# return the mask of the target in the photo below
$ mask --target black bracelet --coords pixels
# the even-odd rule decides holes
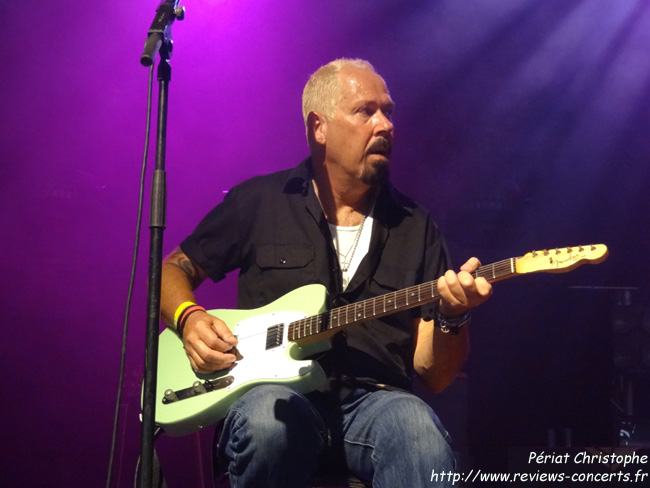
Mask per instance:
[[[453,335],[457,335],[462,327],[467,326],[471,321],[471,310],[466,311],[465,313],[457,317],[449,318],[443,315],[437,307],[434,314],[434,326],[440,328],[441,332],[446,333],[450,333]]]

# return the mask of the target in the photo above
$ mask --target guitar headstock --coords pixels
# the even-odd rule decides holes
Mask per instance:
[[[561,248],[530,252],[521,257],[515,259],[515,268],[517,273],[521,274],[537,272],[562,273],[570,271],[585,263],[596,264],[605,260],[609,253],[607,247],[602,244],[595,244],[582,246]]]

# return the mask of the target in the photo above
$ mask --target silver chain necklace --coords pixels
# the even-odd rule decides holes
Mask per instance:
[[[358,246],[365,222],[367,218],[365,214],[358,228],[352,245],[350,250],[344,255],[337,249],[337,252],[341,258],[343,258],[341,265],[342,272],[348,272],[349,269],[354,257],[357,246]]]

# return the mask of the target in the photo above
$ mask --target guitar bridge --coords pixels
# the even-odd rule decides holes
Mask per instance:
[[[186,388],[174,391],[175,390],[169,389],[165,390],[162,403],[166,405],[207,393],[225,388],[232,384],[234,381],[234,377],[230,375],[215,380],[195,381],[191,387]]]

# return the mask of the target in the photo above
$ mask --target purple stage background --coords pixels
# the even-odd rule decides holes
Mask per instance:
[[[544,445],[549,429],[572,428],[575,443],[592,446],[612,442],[616,416],[610,408],[614,370],[609,314],[627,286],[633,306],[647,304],[650,229],[650,4],[643,0],[524,0],[350,1],[186,0],[187,19],[175,23],[167,148],[168,206],[164,251],[168,254],[230,187],[248,177],[293,166],[307,154],[299,97],[310,72],[340,56],[368,58],[385,78],[397,105],[393,174],[396,185],[433,210],[458,263],[475,254],[486,263],[546,247],[606,243],[612,252],[608,262],[564,275],[526,277],[496,285],[493,300],[477,312],[473,329],[473,355],[467,367],[468,400],[467,463],[487,469],[504,468],[508,446]],[[87,2],[23,0],[5,5],[1,32],[0,157],[2,252],[2,414],[5,424],[0,460],[0,486],[101,486],[105,484],[119,369],[122,326],[135,231],[148,73],[138,62],[157,2]],[[122,404],[113,486],[131,486],[139,444],[139,383],[143,365],[148,239],[148,195],[128,343],[126,384]],[[209,486],[209,433],[161,441],[161,456],[170,486]],[[201,288],[201,302],[213,308],[234,307],[234,280]],[[639,377],[646,392],[649,365]]]

